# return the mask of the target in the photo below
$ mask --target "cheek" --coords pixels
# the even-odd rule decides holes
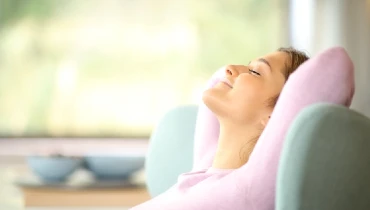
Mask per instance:
[[[238,100],[242,102],[244,98],[244,103],[255,104],[260,105],[270,98],[280,94],[283,88],[284,84],[284,80],[280,78],[273,77],[261,78],[256,77],[252,75],[246,75],[244,76],[240,76],[235,82],[235,87],[233,90],[233,98],[240,99]]]
[[[268,83],[267,81],[260,78],[244,78],[239,80],[237,84],[235,82],[235,87],[230,93],[229,97],[231,106],[234,111],[238,116],[239,120],[256,120],[260,114],[265,111],[267,106],[266,103],[267,100],[272,97],[279,93],[280,88],[275,87],[272,83]]]
[[[255,112],[256,114],[263,104],[263,100],[262,99],[264,96],[259,92],[252,89],[249,89],[244,91],[240,90],[236,91],[231,94],[230,95],[230,105],[235,112],[241,117],[245,117],[247,116],[252,117],[252,114],[253,116]]]
[[[260,99],[264,97],[264,94],[266,89],[264,86],[264,82],[258,78],[249,78],[254,76],[248,76],[242,77],[235,82],[235,88],[231,91],[230,95],[237,101],[244,104],[247,104],[251,102],[255,102],[260,101]]]

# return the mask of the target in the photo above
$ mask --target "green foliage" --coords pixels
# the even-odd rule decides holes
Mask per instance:
[[[53,14],[56,4],[60,4],[64,1],[50,0],[0,0],[0,30],[6,26],[15,22],[25,17],[29,17],[36,18],[42,20],[49,18]]]

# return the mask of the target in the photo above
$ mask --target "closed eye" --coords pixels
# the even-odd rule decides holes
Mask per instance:
[[[252,74],[259,76],[260,76],[262,75],[258,72],[254,70],[250,69],[249,68],[249,72]]]

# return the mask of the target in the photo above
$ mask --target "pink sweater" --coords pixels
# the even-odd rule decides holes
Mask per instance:
[[[279,158],[286,132],[297,113],[307,106],[319,102],[326,102],[349,106],[354,92],[354,85],[353,64],[344,49],[337,47],[328,50],[316,56],[305,63],[292,75],[285,85],[269,122],[258,141],[247,164],[235,170],[220,170],[210,168],[216,151],[219,128],[218,122],[214,115],[204,104],[200,104],[196,128],[195,141],[194,168],[191,172],[180,175],[176,184],[164,193],[142,204],[132,208],[132,210],[231,210],[273,210],[275,201],[275,189]],[[210,89],[223,75],[223,69],[214,74],[207,86]]]

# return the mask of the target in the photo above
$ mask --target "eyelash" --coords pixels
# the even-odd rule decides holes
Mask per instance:
[[[249,72],[252,74],[259,76],[262,75],[260,73],[251,69],[249,69]]]

